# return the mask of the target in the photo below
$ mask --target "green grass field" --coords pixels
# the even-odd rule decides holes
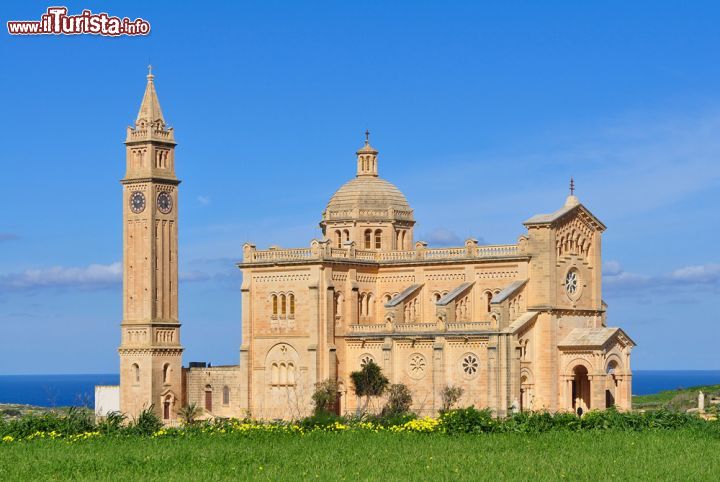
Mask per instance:
[[[431,479],[486,480],[613,480],[716,480],[720,470],[720,439],[715,432],[682,430],[660,431],[641,432],[598,431],[576,432],[558,431],[532,435],[511,433],[452,436],[440,434],[402,434],[361,432],[293,434],[204,435],[188,438],[109,437],[73,443],[44,440],[0,445],[0,480],[98,479],[113,480],[207,480],[230,479],[303,480],[312,479],[337,480],[427,480]]]

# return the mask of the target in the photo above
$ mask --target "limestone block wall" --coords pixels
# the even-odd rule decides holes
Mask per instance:
[[[218,366],[206,368],[184,368],[185,377],[187,404],[195,403],[209,415],[217,417],[242,417],[246,414],[240,412],[240,366]],[[206,410],[206,402],[209,396],[211,410]]]

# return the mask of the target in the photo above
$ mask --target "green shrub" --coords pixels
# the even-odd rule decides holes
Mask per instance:
[[[148,436],[152,435],[163,427],[163,423],[159,416],[154,411],[154,407],[152,404],[150,407],[143,409],[133,421],[127,426],[126,431],[127,433],[144,436]]]
[[[313,412],[315,415],[332,413],[338,399],[338,385],[336,381],[331,379],[327,379],[316,384],[314,393],[312,394],[313,408]]]
[[[125,413],[117,412],[111,412],[106,415],[106,417],[97,423],[97,430],[106,435],[119,434],[123,429],[123,425],[126,419]]]
[[[479,410],[473,407],[467,407],[469,408],[449,410],[440,415],[440,419],[441,425],[446,432],[450,434],[467,433],[484,433],[493,431],[494,426],[498,423],[493,417],[491,411],[488,409]]]
[[[381,415],[384,417],[394,417],[408,413],[412,404],[412,396],[411,392],[407,386],[403,384],[391,384],[388,389],[388,399],[386,404],[383,408]]]

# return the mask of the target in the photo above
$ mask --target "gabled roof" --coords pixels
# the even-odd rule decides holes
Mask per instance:
[[[491,304],[500,304],[515,293],[527,283],[527,279],[523,280],[515,281],[511,283],[491,299]]]
[[[390,308],[398,305],[413,294],[420,288],[424,285],[421,284],[415,284],[411,285],[396,296],[383,305],[387,308]]]
[[[574,328],[558,345],[558,347],[577,347],[598,348],[604,345],[612,338],[616,336],[623,336],[631,346],[636,346],[635,342],[621,329],[617,327],[603,327],[601,328]]]
[[[598,229],[602,231],[606,230],[606,226],[598,219],[585,207],[581,203],[577,202],[577,204],[571,203],[566,203],[561,209],[549,214],[538,214],[531,217],[523,223],[525,226],[551,224],[563,218],[573,212],[579,211],[584,215],[590,218],[591,221],[596,224]]]
[[[516,333],[522,329],[526,324],[534,320],[540,312],[534,311],[529,311],[531,312],[526,312],[521,315],[507,327],[504,331],[512,334]]]
[[[440,299],[436,303],[436,305],[441,306],[445,306],[447,305],[464,292],[475,283],[473,282],[466,282],[453,289]]]

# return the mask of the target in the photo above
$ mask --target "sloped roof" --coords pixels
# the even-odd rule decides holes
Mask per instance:
[[[396,306],[403,302],[404,300],[410,296],[422,286],[422,284],[414,284],[411,285],[396,296],[387,302],[384,306],[388,308]]]
[[[491,304],[500,304],[512,295],[526,284],[527,279],[523,280],[515,281],[511,283],[491,299]]]
[[[548,214],[537,214],[528,219],[523,223],[525,226],[541,224],[550,224],[556,221],[575,210],[579,210],[589,217],[593,222],[597,224],[598,228],[603,232],[607,227],[598,219],[585,207],[579,202],[579,201],[576,203],[567,203],[560,209]]]
[[[604,327],[600,328],[575,328],[557,345],[560,347],[601,347],[617,334],[622,334],[634,347],[635,343],[624,332],[623,330],[617,327]]]
[[[453,289],[440,299],[436,303],[436,305],[441,306],[445,306],[451,302],[465,291],[475,283],[473,282],[465,282]]]
[[[533,320],[538,316],[538,312],[534,311],[530,311],[522,314],[505,329],[506,332],[511,333],[515,333],[521,329],[529,322]]]

